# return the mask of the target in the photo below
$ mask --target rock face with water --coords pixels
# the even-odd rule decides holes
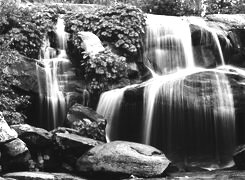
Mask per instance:
[[[107,143],[107,144],[97,146],[93,148],[86,153],[78,159],[77,163],[77,167],[78,171],[83,172],[105,173],[109,173],[130,174],[142,177],[150,177],[160,175],[162,174],[169,164],[170,162],[161,151],[153,147],[136,143],[118,141]]]
[[[80,134],[86,137],[102,141],[106,142],[105,141],[105,134],[106,120],[100,115],[90,108],[84,106],[80,104],[74,104],[70,109],[67,116],[67,121],[68,119],[67,125],[72,128],[79,130]]]

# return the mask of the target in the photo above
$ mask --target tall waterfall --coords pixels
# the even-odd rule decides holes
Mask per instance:
[[[232,164],[232,154],[235,147],[235,115],[232,91],[228,80],[225,74],[229,72],[226,68],[205,69],[201,67],[196,67],[193,55],[189,25],[185,20],[175,17],[152,15],[148,15],[147,20],[147,30],[145,54],[146,60],[150,62],[152,70],[158,75],[140,85],[137,85],[107,92],[102,95],[98,105],[97,112],[105,116],[108,120],[107,136],[109,141],[118,140],[130,140],[152,145],[162,150],[172,161],[180,163],[190,166],[198,166],[213,169],[226,167]],[[218,49],[221,64],[225,63],[224,62],[217,35],[212,31],[211,33]]]
[[[64,19],[59,18],[57,22],[56,28],[57,44],[57,48],[52,48],[50,45],[50,41],[47,36],[44,45],[41,51],[40,61],[44,66],[46,77],[46,82],[45,89],[39,88],[40,100],[39,124],[38,125],[42,127],[50,130],[59,126],[63,126],[64,117],[65,119],[66,110],[65,105],[66,107],[65,99],[62,91],[61,90],[66,85],[66,79],[63,73],[64,68],[63,65],[70,62],[67,58],[66,51],[67,33],[65,32]]]

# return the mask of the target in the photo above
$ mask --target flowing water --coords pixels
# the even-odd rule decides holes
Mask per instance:
[[[45,89],[41,88],[41,79],[40,74],[38,74],[39,78],[39,86],[40,102],[39,123],[38,125],[49,130],[50,130],[62,125],[65,117],[66,111],[65,105],[66,107],[65,99],[62,91],[61,90],[65,85],[67,80],[65,75],[63,73],[64,68],[65,64],[69,63],[69,60],[67,59],[66,50],[67,33],[65,32],[64,19],[59,18],[57,22],[56,28],[57,44],[57,48],[50,47],[50,42],[47,36],[41,53],[40,60],[41,64],[43,64],[46,78],[45,81]],[[62,76],[62,81],[61,79]]]
[[[155,74],[153,78],[142,84],[117,90],[113,90],[102,94],[98,105],[97,112],[105,116],[108,120],[107,135],[109,141],[114,140],[131,140],[152,145],[162,150],[172,161],[184,163],[185,165],[198,166],[213,169],[225,167],[232,165],[232,156],[235,146],[235,112],[232,91],[226,75],[232,67],[225,66],[222,52],[217,35],[213,30],[202,24],[203,28],[210,32],[212,40],[216,45],[219,56],[217,60],[222,67],[213,69],[205,69],[201,67],[197,67],[193,55],[189,25],[187,21],[176,17],[148,15],[147,20],[147,32],[145,50],[145,55],[148,66]],[[133,88],[137,91],[143,90],[142,97],[130,90]],[[202,36],[203,43],[210,41],[204,37],[210,37],[210,36]]]

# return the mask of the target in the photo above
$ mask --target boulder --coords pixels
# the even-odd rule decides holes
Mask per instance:
[[[14,77],[20,82],[16,87],[24,91],[29,92],[35,93],[39,93],[40,89],[39,88],[39,84],[40,82],[41,92],[46,92],[46,84],[45,86],[46,76],[45,71],[42,63],[35,60],[23,56],[20,60],[15,62],[8,66],[4,69],[3,70],[4,73]]]
[[[4,178],[12,178],[20,180],[84,180],[86,179],[82,178],[68,174],[62,173],[56,173],[38,172],[14,172],[12,173],[8,173],[3,175]]]
[[[2,145],[2,154],[1,163],[3,170],[3,171],[22,170],[27,170],[29,166],[29,161],[31,158],[30,152],[29,151],[25,143],[21,140],[17,138],[17,139],[14,140],[6,143]]]
[[[59,159],[61,162],[60,166],[70,172],[71,172],[75,170],[76,163],[77,159],[90,149],[95,146],[103,144],[103,142],[97,141],[89,138],[83,137],[77,134],[75,134],[70,131],[70,133],[66,131],[65,133],[61,132],[56,132],[54,135],[54,140],[58,146],[58,148],[55,153],[60,155]]]
[[[4,144],[3,147],[3,154],[11,157],[15,157],[24,153],[28,151],[28,149],[26,145],[23,141],[18,138],[16,139]]]
[[[0,143],[4,143],[4,142],[12,140],[17,138],[18,134],[17,133],[13,128],[12,130],[4,119],[3,115],[0,111]]]
[[[115,141],[110,143],[99,145],[91,149],[77,160],[77,170],[80,172],[106,173],[111,173],[116,174],[114,173],[133,175],[141,177],[151,177],[161,175],[168,166],[170,162],[165,156],[162,152],[155,148],[150,146],[137,143],[122,141]]]
[[[78,152],[80,155],[87,151],[89,149],[98,145],[100,145],[104,143],[99,141],[98,141],[88,138],[80,136],[75,134],[65,133],[56,133],[54,136],[55,141],[63,150],[72,149],[78,151]],[[75,154],[75,151],[74,152]]]
[[[91,55],[95,55],[104,50],[104,48],[100,40],[96,35],[91,32],[81,31],[82,32],[78,32],[78,36],[82,39],[82,45],[81,45],[85,51]]]
[[[13,128],[18,133],[18,137],[24,141],[28,146],[33,147],[37,147],[37,148],[49,146],[52,142],[52,134],[46,130],[41,128],[34,127],[27,124],[20,124],[16,125],[12,125],[11,128]]]
[[[105,142],[105,133],[106,121],[102,116],[98,114],[93,110],[92,109],[79,104],[75,104],[70,108],[68,113],[67,116],[67,123],[68,127],[75,128],[73,129],[79,130],[80,134],[83,136],[94,139],[99,140]]]
[[[220,22],[230,27],[229,28],[229,29],[234,28],[243,28],[245,25],[245,15],[243,14],[211,14],[206,16],[207,20],[211,21]]]

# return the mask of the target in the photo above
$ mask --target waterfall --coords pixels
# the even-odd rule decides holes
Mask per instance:
[[[175,72],[179,70],[179,69],[190,68],[194,67],[194,63],[192,51],[191,40],[191,36],[189,26],[187,22],[181,20],[180,18],[172,16],[168,16],[152,15],[148,14],[146,24],[147,22],[147,31],[145,57],[150,60],[153,64],[154,69],[158,74],[162,75]]]
[[[197,67],[193,56],[191,35],[188,21],[177,17],[153,15],[147,15],[147,31],[145,47],[145,57],[149,67],[155,74],[153,78],[139,85],[131,87],[126,87],[122,89],[109,91],[103,94],[98,105],[97,112],[105,116],[110,124],[107,133],[109,140],[130,140],[152,145],[162,150],[166,153],[167,157],[174,162],[181,163],[185,165],[203,167],[209,169],[214,169],[226,167],[232,165],[232,154],[234,150],[236,138],[235,133],[235,114],[232,90],[226,75],[230,73],[229,68],[224,67],[224,61],[222,52],[217,35],[212,29],[207,28],[216,47],[219,54],[217,61],[221,62],[222,68],[208,69],[201,67]],[[208,40],[202,39],[203,43]],[[136,93],[142,93],[142,96]]]
[[[45,74],[46,80],[45,84],[45,88],[41,87],[41,82],[40,84],[41,78],[38,73],[39,80],[39,84],[40,104],[39,120],[38,125],[49,130],[53,129],[59,126],[62,126],[65,118],[66,110],[66,105],[64,95],[61,89],[65,88],[67,81],[66,75],[64,74],[65,64],[69,63],[66,52],[67,33],[65,32],[64,19],[58,18],[55,32],[57,37],[57,47],[53,48],[50,44],[48,37],[46,37],[43,47],[41,50],[40,61],[42,65],[43,63]]]

